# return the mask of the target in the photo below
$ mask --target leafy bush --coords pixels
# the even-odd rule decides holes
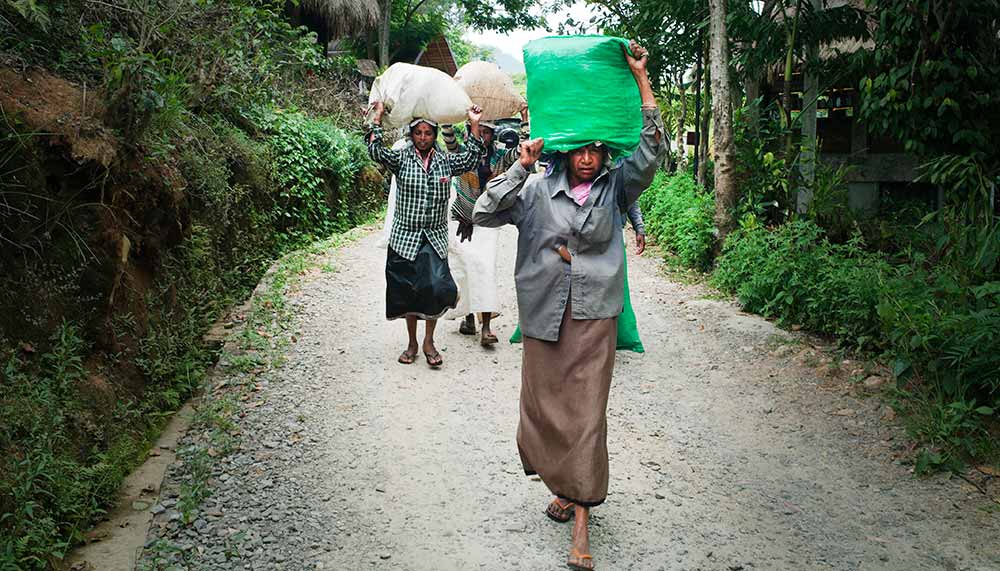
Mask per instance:
[[[101,453],[91,455],[79,440],[81,425],[90,421],[88,409],[81,396],[81,387],[87,383],[83,362],[87,347],[76,326],[64,322],[52,336],[52,349],[30,363],[16,357],[8,358],[0,373],[0,451],[0,520],[0,569],[46,569],[50,558],[61,558],[114,497],[127,469],[142,456],[142,450],[131,442],[108,433]],[[118,405],[107,412],[121,417],[125,405]]]
[[[843,336],[845,340],[861,347],[870,347],[878,337],[877,311],[879,288],[889,267],[879,256],[866,252],[858,238],[844,245],[831,244],[826,238],[822,229],[811,221],[795,221],[781,226],[772,231],[759,226],[740,229],[727,243],[713,275],[713,283],[721,289],[736,294],[745,309],[791,324],[797,324],[815,331]]]
[[[707,270],[711,262],[712,249],[714,238],[714,202],[711,196],[698,188],[691,176],[685,173],[669,175],[660,171],[649,189],[640,197],[640,206],[643,211],[648,233],[677,255],[685,266]]]
[[[299,112],[277,110],[263,115],[262,126],[269,136],[267,140],[274,158],[273,175],[281,189],[281,216],[304,224],[313,235],[323,235],[348,229],[359,221],[359,217],[352,215],[352,208],[359,207],[364,208],[367,204],[351,204],[349,193],[360,170],[370,163],[365,145],[359,135],[347,132],[321,119],[312,119]],[[287,231],[292,239],[302,237],[303,231],[293,227]]]
[[[50,19],[47,32],[11,17],[10,3],[0,0],[0,51],[90,86],[85,101],[106,112],[122,141],[117,162],[106,170],[73,163],[63,171],[65,145],[33,132],[14,116],[0,126],[0,193],[29,197],[0,213],[4,234],[32,246],[24,252],[4,251],[0,290],[0,469],[0,569],[50,569],[115,500],[120,481],[138,464],[164,418],[183,403],[200,383],[211,355],[201,342],[207,328],[229,304],[245,296],[275,258],[314,239],[364,223],[382,205],[381,181],[347,112],[354,104],[354,85],[336,80],[344,62],[322,57],[312,37],[285,24],[271,1],[181,2],[174,0],[129,0],[129,10],[106,3],[40,1]],[[77,325],[64,325],[47,341],[50,330],[63,319]],[[39,212],[59,213],[43,226]],[[274,101],[302,111],[276,110]]]
[[[793,221],[772,229],[756,226],[741,227],[727,242],[712,278],[718,288],[736,295],[746,309],[818,332],[838,335],[843,343],[882,354],[893,364],[900,389],[924,406],[926,423],[914,430],[919,438],[933,447],[919,458],[922,467],[956,465],[964,458],[986,455],[984,421],[996,417],[1000,403],[1000,282],[991,281],[971,286],[960,279],[962,274],[946,266],[930,266],[921,255],[913,255],[910,264],[893,266],[880,255],[867,251],[858,236],[844,244],[830,243],[823,230],[811,221]]]
[[[1000,282],[995,281],[976,286],[961,285],[954,273],[944,269],[929,271],[919,264],[897,268],[887,283],[879,304],[878,313],[897,375],[906,378],[916,373],[933,383],[937,392],[950,399],[957,400],[971,398],[983,402],[991,402],[1000,396]]]

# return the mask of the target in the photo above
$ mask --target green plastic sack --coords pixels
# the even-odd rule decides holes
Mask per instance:
[[[639,337],[637,326],[637,321],[631,303],[628,282],[627,259],[626,257],[625,266],[624,291],[623,310],[618,319],[618,326],[616,346],[616,350],[623,350],[632,351],[636,353],[644,353],[644,347]],[[520,343],[522,340],[522,335],[519,324],[509,341],[511,343]]]
[[[543,137],[545,151],[568,151],[598,141],[608,145],[614,157],[630,153],[638,146],[642,127],[641,100],[637,84],[623,55],[623,46],[628,49],[628,43],[624,38],[596,35],[552,36],[530,41],[523,49],[527,80],[527,90],[530,113],[532,137]]]

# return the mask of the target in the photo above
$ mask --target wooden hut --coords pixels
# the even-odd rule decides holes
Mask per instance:
[[[430,41],[424,49],[420,51],[413,63],[424,66],[438,69],[446,73],[450,76],[454,76],[457,72],[458,68],[454,55],[447,40],[442,34]]]
[[[360,34],[376,27],[380,23],[381,11],[377,0],[300,0],[296,2],[287,1],[285,5],[286,13],[294,26],[304,26],[317,33],[318,41],[323,47],[325,54],[331,41]]]
[[[850,206],[855,210],[871,213],[877,211],[882,197],[895,192],[924,193],[931,190],[913,182],[917,176],[917,159],[904,151],[900,143],[889,138],[872,134],[858,116],[860,97],[857,87],[860,78],[848,75],[831,82],[824,78],[818,78],[817,83],[821,91],[817,93],[815,131],[820,160],[833,166],[850,165],[848,180]],[[819,47],[819,56],[827,62],[859,51],[873,48],[872,42],[848,39]],[[808,91],[806,77],[797,69],[789,82],[792,95],[791,110],[794,117],[803,112],[804,104],[813,100],[805,96]],[[784,89],[780,66],[775,69],[766,87],[765,100],[779,100]],[[849,5],[864,10],[864,0],[824,0],[823,9],[830,9]]]

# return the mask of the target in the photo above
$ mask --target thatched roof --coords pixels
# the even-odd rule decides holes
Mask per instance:
[[[305,13],[320,20],[325,23],[332,38],[337,38],[354,35],[359,32],[376,27],[380,20],[380,9],[377,0],[301,0],[301,7]]]

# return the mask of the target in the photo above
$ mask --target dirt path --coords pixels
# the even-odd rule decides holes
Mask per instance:
[[[504,343],[488,352],[457,332],[457,322],[442,322],[437,341],[447,363],[442,371],[394,363],[405,342],[402,323],[382,320],[384,253],[370,234],[354,244],[331,252],[328,262],[337,272],[312,274],[293,297],[299,312],[296,337],[283,367],[260,376],[259,400],[240,419],[241,447],[218,463],[209,482],[213,493],[191,526],[181,526],[169,493],[160,507],[148,544],[167,537],[188,569],[370,569],[431,570],[563,569],[570,529],[547,520],[541,512],[549,497],[543,483],[522,476],[514,441],[521,348]],[[854,399],[842,383],[823,378],[775,343],[793,337],[725,302],[705,300],[701,288],[671,283],[660,274],[655,259],[630,259],[630,283],[646,354],[619,353],[609,409],[612,486],[607,504],[595,510],[593,550],[599,568],[607,570],[1000,569],[1000,516],[982,509],[987,503],[969,487],[943,476],[918,481],[892,456],[904,443],[876,399]],[[497,322],[500,336],[510,335],[516,318],[512,280],[514,233],[506,230],[501,237],[502,316]]]

